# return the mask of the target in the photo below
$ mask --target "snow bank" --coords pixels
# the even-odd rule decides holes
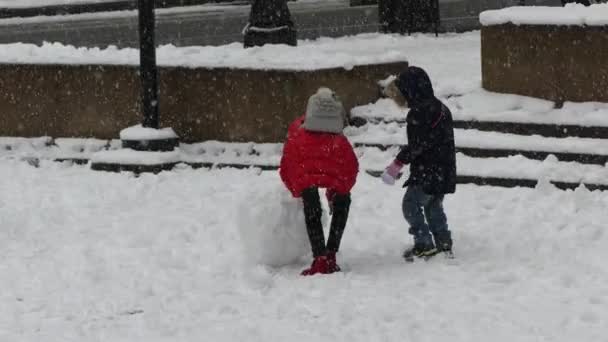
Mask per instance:
[[[170,45],[161,46],[157,50],[158,64],[166,66],[211,67],[300,70],[313,70],[339,67],[349,69],[356,65],[364,65],[406,61],[408,49],[399,43],[408,39],[404,37],[387,36],[376,34],[366,34],[336,39],[325,38],[313,41],[301,41],[297,47],[282,45],[273,45],[244,49],[240,42],[222,46],[177,47]],[[122,49],[111,46],[105,49],[93,48],[80,48],[54,43],[46,43],[41,46],[17,43],[13,44],[0,45],[0,63],[37,64],[92,64],[139,65],[139,53],[137,49],[128,48]]]
[[[532,6],[518,7],[511,7],[498,10],[485,11],[480,14],[480,23],[485,26],[500,25],[510,23],[517,25],[548,25],[601,26],[608,25],[608,4],[596,4],[588,7],[578,4],[568,4],[564,7],[536,7]]]
[[[243,256],[246,262],[276,267],[294,263],[300,258],[310,253],[310,245],[307,235],[302,202],[298,199],[293,198],[280,182],[277,177],[276,181],[263,187],[256,187],[256,190],[243,197],[236,209],[237,226],[243,249]]]

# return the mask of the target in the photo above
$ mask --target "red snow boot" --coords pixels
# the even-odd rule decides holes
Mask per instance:
[[[340,272],[341,270],[336,260],[336,253],[334,252],[328,252],[327,257],[328,269],[329,273]]]
[[[328,258],[325,256],[317,256],[319,257],[315,257],[310,267],[310,268],[303,270],[301,273],[302,276],[308,276],[318,274],[328,274],[333,272],[330,272],[329,267]]]

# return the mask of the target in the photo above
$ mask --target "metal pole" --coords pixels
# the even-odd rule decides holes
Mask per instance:
[[[155,38],[155,29],[154,0],[138,0],[139,22],[140,54],[140,71],[142,90],[142,104],[144,117],[143,120],[143,126],[158,129],[159,127],[159,112],[158,89]]]

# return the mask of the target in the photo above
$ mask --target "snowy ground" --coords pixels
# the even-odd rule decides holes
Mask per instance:
[[[441,259],[406,265],[399,256],[410,240],[399,209],[403,188],[386,186],[362,172],[353,193],[353,205],[340,257],[345,273],[304,279],[297,274],[311,261],[307,257],[294,264],[276,269],[250,264],[254,251],[243,248],[242,233],[261,229],[262,224],[241,225],[239,219],[272,202],[258,201],[259,193],[278,184],[277,172],[181,169],[152,176],[90,172],[89,167],[43,161],[37,169],[15,157],[46,150],[47,138],[23,141],[18,149],[0,152],[0,329],[0,341],[118,341],[398,341],[552,341],[605,341],[608,331],[608,280],[607,251],[608,192],[560,191],[543,182],[535,189],[506,189],[465,185],[446,199],[445,205],[454,235],[457,258],[454,263]],[[376,37],[375,44],[393,44],[407,55],[410,63],[428,68],[439,96],[445,98],[457,117],[475,116],[504,119],[523,117],[542,122],[580,119],[584,124],[606,124],[603,114],[608,108],[601,104],[570,104],[557,113],[548,102],[480,91],[479,32],[461,35],[394,37],[365,36],[333,42],[325,39],[318,44],[337,45]],[[535,169],[520,157],[484,161],[484,166],[459,156],[459,170],[518,172]],[[251,144],[237,144],[229,151],[224,144],[211,142],[184,147],[216,157],[239,156],[255,147]],[[61,139],[48,149],[80,154],[96,152],[108,142]],[[362,154],[362,165],[382,167],[394,156],[394,150],[384,153]],[[279,144],[256,145],[260,160],[278,162]],[[601,177],[607,168],[588,165],[584,172],[571,164],[567,171],[575,177]],[[553,169],[554,160],[544,162],[543,175]],[[603,142],[581,142],[603,149]],[[267,243],[270,250],[282,242]]]
[[[456,262],[439,259],[406,265],[399,256],[409,239],[400,211],[401,187],[386,187],[363,173],[353,192],[353,206],[340,257],[346,273],[302,279],[298,274],[309,259],[277,269],[249,265],[239,235],[237,208],[243,201],[279,182],[276,172],[180,170],[135,178],[128,174],[95,173],[84,167],[43,162],[39,170],[21,162],[5,160],[0,165],[0,272],[0,340],[5,341],[365,341],[603,341],[608,331],[608,274],[605,224],[608,220],[608,192],[560,191],[543,184],[536,189],[507,189],[461,185],[455,195],[447,197],[446,208],[455,240]]]

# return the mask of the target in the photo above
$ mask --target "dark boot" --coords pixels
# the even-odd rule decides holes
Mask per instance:
[[[405,250],[403,254],[404,259],[409,262],[413,262],[415,257],[427,259],[435,255],[439,252],[435,246],[431,245],[418,244],[414,244],[414,246]]]
[[[327,255],[328,273],[340,272],[342,270],[341,269],[337,263],[336,254],[335,252],[328,252]]]
[[[453,243],[451,236],[451,232],[448,230],[440,232],[434,233],[433,232],[434,242],[435,240],[435,245],[440,252],[451,252]]]
[[[308,188],[302,192],[302,196],[304,208],[305,221],[313,255],[316,258],[321,256],[325,256],[326,252],[324,233],[321,219],[322,215],[322,212],[319,194],[317,188]]]

